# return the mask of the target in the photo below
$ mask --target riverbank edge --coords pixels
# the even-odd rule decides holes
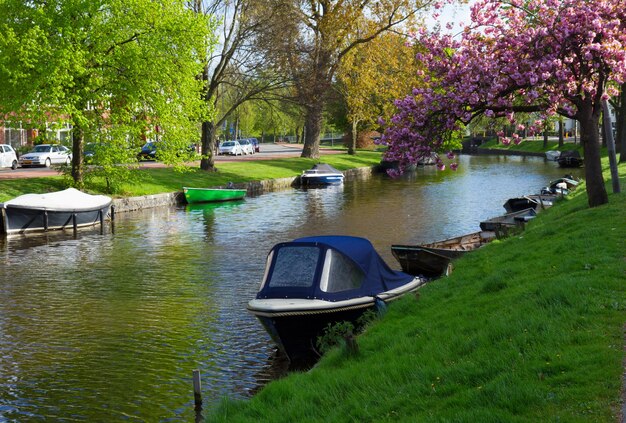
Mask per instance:
[[[113,199],[112,206],[114,213],[122,213],[135,211],[152,208],[168,206],[177,206],[185,203],[185,198],[182,191],[176,191],[167,193],[130,197],[117,198]],[[265,193],[283,190],[300,186],[300,174],[292,177],[263,180],[244,183],[234,183],[234,189],[247,189],[247,196],[256,196]],[[355,180],[368,177],[377,171],[378,165],[362,167],[344,170],[343,172],[346,181]],[[209,188],[226,188],[223,186],[215,186]]]
[[[472,153],[478,155],[498,155],[511,156],[534,157],[541,157],[545,158],[545,152],[538,153],[536,152],[529,152],[512,150],[496,149],[481,148],[477,148],[476,152]]]

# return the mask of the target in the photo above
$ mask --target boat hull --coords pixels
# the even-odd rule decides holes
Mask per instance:
[[[401,266],[403,272],[416,276],[420,275],[430,278],[440,277],[448,271],[450,263],[454,260],[464,255],[466,252],[474,250],[489,242],[495,238],[495,233],[491,232],[477,232],[427,244],[419,245],[392,245],[391,249],[394,256]]]
[[[328,326],[345,320],[358,326],[358,319],[367,311],[382,308],[388,303],[420,288],[427,280],[417,277],[408,283],[395,289],[379,293],[375,296],[364,296],[335,302],[318,299],[288,298],[278,299],[256,299],[249,302],[248,311],[257,317],[272,339],[287,356],[294,368],[311,364],[319,358],[320,354],[317,349],[317,340]]]
[[[247,191],[244,189],[219,189],[197,188],[184,187],[183,190],[187,203],[191,204],[200,203],[211,202],[234,201],[243,199],[245,196]]]
[[[332,174],[328,175],[301,175],[301,181],[302,185],[309,186],[318,185],[339,185],[343,183],[344,176],[340,174]]]
[[[356,322],[366,311],[374,308],[374,300],[370,303],[353,309],[341,309],[333,310],[323,313],[317,313],[313,311],[290,315],[282,315],[278,313],[271,315],[256,315],[259,320],[272,339],[290,360],[292,367],[305,366],[321,357],[316,344],[318,338],[323,334],[326,327],[334,323],[344,321]]]
[[[110,203],[94,209],[77,211],[69,210],[50,210],[7,205],[2,211],[2,232],[7,235],[28,233],[79,228],[101,224],[108,213],[110,208]]]
[[[518,228],[523,228],[524,223],[536,216],[536,210],[533,208],[523,210],[492,218],[485,221],[480,222],[480,228],[484,231],[493,231],[499,236],[506,236],[511,229]]]

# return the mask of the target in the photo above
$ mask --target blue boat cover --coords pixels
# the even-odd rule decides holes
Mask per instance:
[[[313,298],[336,301],[365,296],[375,296],[379,293],[400,287],[412,281],[414,277],[403,272],[392,270],[378,254],[369,240],[360,237],[342,236],[316,236],[297,239],[293,241],[275,245],[271,251],[272,259],[266,272],[267,276],[256,298]],[[286,259],[279,259],[282,250],[294,250],[294,254],[286,253],[281,256],[293,256]],[[332,265],[324,266],[326,260],[353,264]],[[334,288],[329,286],[328,280],[334,278],[327,275],[334,272],[335,284]],[[310,251],[300,255],[297,250]],[[326,254],[330,249],[332,254]],[[329,256],[335,257],[329,260]]]

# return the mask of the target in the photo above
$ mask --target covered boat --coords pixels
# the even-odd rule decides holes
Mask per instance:
[[[403,271],[412,275],[418,275],[430,278],[435,278],[445,274],[448,270],[451,262],[468,252],[476,249],[496,238],[495,232],[489,231],[482,231],[474,233],[466,234],[448,239],[431,243],[418,245],[391,245],[392,253],[401,266]]]
[[[363,238],[346,236],[317,236],[297,239],[291,242],[280,243],[274,246],[268,255],[264,277],[256,298],[248,302],[248,310],[258,318],[272,338],[287,355],[292,362],[305,362],[316,356],[316,341],[328,324],[343,321],[356,321],[366,310],[374,308],[375,304],[386,303],[418,288],[424,283],[423,279],[393,270],[382,260],[369,241]]]
[[[301,177],[301,184],[306,186],[315,185],[335,185],[343,183],[344,177],[343,173],[328,164],[320,163],[313,166],[311,169],[303,171]]]
[[[583,166],[583,159],[580,155],[579,150],[568,150],[570,151],[565,151],[561,153],[557,161],[560,167],[572,168],[579,167]]]
[[[110,197],[101,195],[90,195],[72,188],[61,191],[43,194],[26,194],[0,204],[0,208],[2,224],[2,233],[9,234],[66,229],[70,229],[101,224],[109,211],[112,201]]]
[[[190,204],[208,202],[216,202],[240,200],[244,198],[247,192],[247,189],[236,189],[204,188],[183,187],[183,191],[186,201]]]

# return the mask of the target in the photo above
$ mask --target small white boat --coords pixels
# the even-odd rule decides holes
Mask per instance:
[[[559,158],[561,154],[561,152],[557,150],[550,150],[552,151],[547,151],[545,154],[547,160],[552,161],[557,161]]]
[[[335,185],[342,184],[344,179],[343,173],[328,164],[321,163],[313,166],[312,169],[303,171],[301,178],[301,185]]]
[[[109,196],[87,194],[73,188],[61,191],[43,194],[26,194],[0,204],[0,233],[8,234],[18,234],[30,232],[70,229],[101,224],[110,208],[112,200]]]

